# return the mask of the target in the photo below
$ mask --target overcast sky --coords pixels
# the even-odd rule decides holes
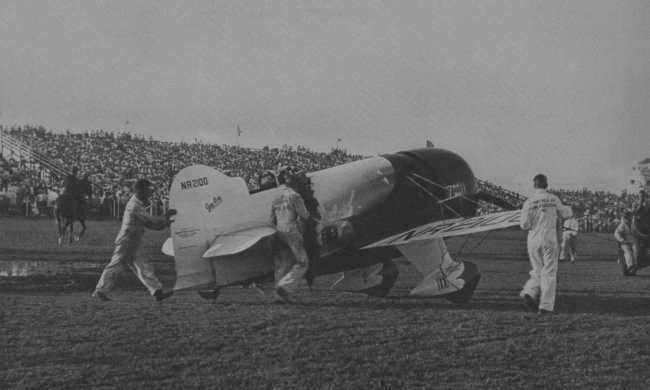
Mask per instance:
[[[0,7],[0,124],[39,124],[54,130],[128,130],[162,139],[224,143],[237,143],[236,124],[244,131],[239,140],[242,146],[301,144],[317,150],[329,150],[339,137],[349,151],[368,155],[424,146],[426,138],[465,157],[478,176],[518,190],[529,185],[533,173],[548,173],[551,186],[621,189],[634,163],[650,155],[650,1],[548,1],[278,1],[89,1],[48,1],[2,0]]]

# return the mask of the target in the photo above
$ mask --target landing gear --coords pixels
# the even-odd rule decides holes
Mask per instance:
[[[465,284],[460,290],[441,296],[442,297],[456,304],[465,304],[470,301],[477,286],[480,280],[481,276],[477,266],[471,262],[464,262],[464,270],[459,278],[464,280]]]

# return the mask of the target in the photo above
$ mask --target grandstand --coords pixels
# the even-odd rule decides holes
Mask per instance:
[[[34,209],[27,205],[35,201],[39,193],[49,192],[60,185],[60,181],[72,166],[78,166],[81,172],[90,175],[94,193],[92,206],[96,214],[108,217],[117,217],[130,196],[130,185],[137,177],[144,175],[151,179],[159,190],[152,199],[152,213],[162,213],[166,206],[167,189],[175,173],[181,168],[191,164],[204,164],[243,178],[252,192],[258,189],[258,174],[268,170],[274,171],[283,166],[291,166],[308,172],[347,163],[364,157],[336,149],[326,153],[312,151],[302,146],[292,147],[254,149],[228,145],[160,141],[127,133],[115,133],[98,130],[76,133],[54,133],[40,126],[0,127],[0,191],[19,209],[28,214]],[[626,193],[618,195],[607,192],[582,190],[576,191],[553,191],[566,203],[577,206],[583,215],[581,222],[583,231],[610,231],[614,229],[623,210],[631,208],[637,197]],[[526,198],[520,194],[484,180],[476,180],[479,188],[480,213],[518,209]]]
[[[492,205],[492,208],[508,210],[513,210],[521,208],[526,198],[518,193],[496,185],[487,181],[478,179],[477,182],[479,189],[479,198],[484,208],[489,207],[488,205]]]
[[[12,136],[0,125],[0,159],[5,162],[3,169],[10,173],[16,169],[25,168],[25,165],[29,165],[29,170],[39,171],[43,175],[43,179],[51,182],[60,180],[68,174],[68,171],[49,157],[41,153],[36,149],[24,143]],[[13,165],[9,163],[9,159],[13,161]]]
[[[291,147],[252,149],[235,146],[199,143],[167,142],[148,139],[127,133],[112,133],[99,130],[85,133],[51,133],[40,127],[25,126],[7,129],[7,134],[33,150],[38,150],[39,154],[46,156],[58,166],[67,167],[78,166],[82,172],[89,173],[98,190],[117,187],[141,175],[146,175],[162,188],[166,188],[172,175],[182,167],[192,164],[201,164],[208,165],[244,178],[253,186],[255,175],[265,170],[274,170],[281,166],[292,165],[304,170],[310,171],[341,164],[364,157],[359,155],[353,155],[337,150],[327,153],[314,152],[300,146],[295,149]]]

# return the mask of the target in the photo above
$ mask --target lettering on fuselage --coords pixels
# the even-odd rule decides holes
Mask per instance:
[[[207,177],[201,177],[203,178],[192,179],[181,182],[180,185],[182,190],[187,190],[208,185],[208,181]]]

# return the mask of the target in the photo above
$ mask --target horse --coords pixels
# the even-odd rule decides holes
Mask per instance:
[[[54,213],[57,221],[58,233],[58,245],[61,246],[69,226],[69,243],[71,244],[75,241],[79,241],[83,236],[86,230],[85,219],[85,210],[82,203],[69,194],[64,192],[56,201]],[[74,221],[78,221],[81,223],[82,229],[79,235],[75,236],[74,233]]]

